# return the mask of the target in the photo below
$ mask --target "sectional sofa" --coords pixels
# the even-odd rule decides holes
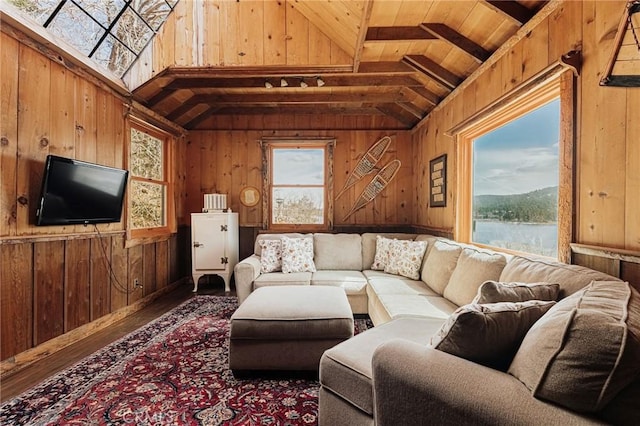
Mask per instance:
[[[591,269],[533,257],[513,256],[429,235],[403,234],[260,234],[256,240],[253,255],[235,265],[236,288],[240,304],[256,288],[274,285],[327,285],[343,287],[354,314],[369,314],[375,327],[326,351],[320,361],[320,425],[470,424],[640,424],[640,298],[633,288],[616,278]],[[264,272],[263,258],[273,255],[271,241],[281,241],[309,239],[313,242],[313,267],[303,272]],[[521,301],[517,303],[481,303],[480,293],[494,286],[525,285],[507,283],[526,283],[527,290],[535,284],[557,286],[552,301]],[[483,357],[485,352],[495,352],[495,347],[507,348],[498,361]],[[379,264],[387,248],[381,243],[392,244],[396,254],[386,257],[387,265]]]

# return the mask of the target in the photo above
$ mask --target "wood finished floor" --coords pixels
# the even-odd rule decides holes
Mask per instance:
[[[157,299],[149,305],[137,312],[105,329],[98,332],[12,374],[3,377],[0,386],[0,403],[16,396],[56,373],[72,365],[87,356],[140,327],[159,317],[184,301],[194,296],[192,284],[184,284]],[[234,289],[229,293],[225,293],[223,283],[215,280],[203,283],[206,279],[202,279],[197,294],[220,295],[235,295]]]

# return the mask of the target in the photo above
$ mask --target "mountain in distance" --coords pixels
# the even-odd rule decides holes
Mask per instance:
[[[493,220],[513,222],[544,223],[557,222],[557,208],[558,186],[535,190],[527,193],[506,195],[479,195],[474,197],[474,219],[479,220]]]

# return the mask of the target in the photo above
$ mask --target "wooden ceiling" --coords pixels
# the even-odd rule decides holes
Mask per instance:
[[[335,0],[317,1],[289,0],[290,4],[351,58],[351,63],[343,65],[169,67],[135,90],[134,98],[152,110],[187,129],[204,129],[215,115],[320,114],[385,116],[401,128],[411,129],[486,60],[543,6],[544,1],[534,0],[509,1],[377,0]],[[287,86],[280,84],[283,78]]]

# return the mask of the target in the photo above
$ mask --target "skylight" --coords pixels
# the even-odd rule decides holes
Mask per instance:
[[[9,0],[13,5],[33,18],[57,37],[62,39],[99,64],[120,77],[124,75],[160,28],[179,0]]]

